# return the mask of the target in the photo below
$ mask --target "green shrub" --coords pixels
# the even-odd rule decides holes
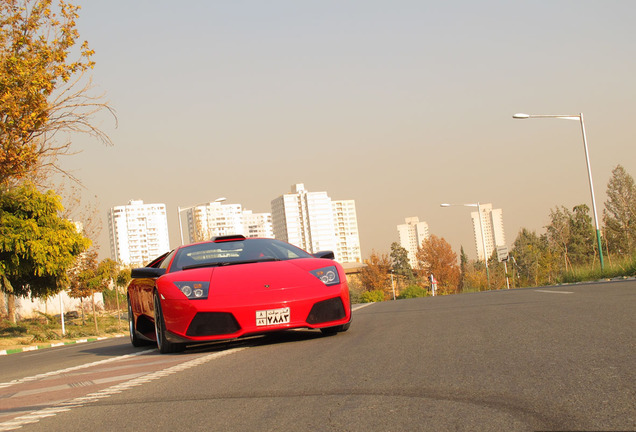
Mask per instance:
[[[78,338],[82,338],[91,336],[95,335],[93,331],[89,331],[82,328],[79,329],[68,329],[67,328],[65,337],[71,339]]]
[[[399,299],[403,299],[423,297],[429,296],[428,290],[420,286],[416,285],[411,285],[401,291],[397,298]]]
[[[374,290],[370,291],[366,291],[360,295],[360,302],[363,303],[381,302],[384,301],[384,292],[381,290]]]
[[[37,332],[32,335],[32,340],[31,338],[32,343],[45,342],[53,340],[59,340],[60,336],[55,332],[50,330],[46,330],[38,332]]]
[[[104,301],[104,308],[107,310],[117,310],[117,295],[119,298],[119,306],[121,309],[125,309],[127,300],[126,294],[119,291],[119,292],[115,289],[106,289],[102,292]]]

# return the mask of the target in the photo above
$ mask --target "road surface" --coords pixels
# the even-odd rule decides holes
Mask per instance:
[[[508,430],[636,430],[636,281],[615,282],[509,290],[368,304],[354,311],[354,320],[348,332],[329,337],[315,331],[293,331],[264,337],[198,346],[176,355],[159,355],[155,349],[136,350],[123,338],[0,357],[0,430],[43,431],[169,430],[316,431]]]

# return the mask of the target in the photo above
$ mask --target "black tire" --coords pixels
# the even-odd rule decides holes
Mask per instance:
[[[154,293],[154,310],[155,330],[158,350],[161,354],[180,352],[185,349],[185,345],[180,343],[174,343],[167,340],[165,322],[163,317],[160,299],[156,290]]]
[[[335,335],[335,334],[340,332],[344,332],[348,330],[350,326],[350,322],[345,324],[337,326],[329,327],[320,329],[323,334],[328,335]]]
[[[140,338],[137,334],[133,312],[131,303],[130,298],[127,299],[128,309],[128,318],[130,337],[131,344],[135,347],[147,346],[148,342]]]

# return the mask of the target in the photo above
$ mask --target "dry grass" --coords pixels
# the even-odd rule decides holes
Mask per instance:
[[[95,324],[91,316],[87,316],[83,321],[82,318],[65,319],[65,335],[62,334],[61,322],[59,317],[39,313],[37,317],[21,320],[16,325],[6,320],[0,321],[0,350],[9,350],[23,348],[28,346],[45,345],[55,343],[71,342],[80,339],[105,336],[127,332],[126,316],[122,316],[120,323],[116,314],[104,314],[97,317],[98,331],[95,331]]]

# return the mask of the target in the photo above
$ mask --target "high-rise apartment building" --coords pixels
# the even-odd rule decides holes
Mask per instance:
[[[249,210],[243,210],[243,232],[246,237],[273,238],[272,218],[271,213],[254,213]]]
[[[490,258],[498,246],[502,246],[506,245],[503,223],[502,209],[493,209],[491,203],[479,204],[480,215],[479,211],[471,212],[472,221],[473,221],[474,236],[478,259],[483,261],[486,257]],[[484,254],[484,241],[486,250]],[[483,237],[482,234],[482,227],[483,229]]]
[[[187,225],[189,240],[191,242],[204,241],[216,236],[236,234],[241,234],[247,237],[273,237],[271,214],[267,213],[254,213],[249,210],[244,210],[240,204],[224,204],[217,201],[195,206],[187,210]]]
[[[110,243],[112,259],[123,265],[140,266],[145,265],[153,259],[170,250],[166,209],[165,204],[144,204],[142,200],[130,200],[128,205],[112,207],[108,213]]]
[[[421,247],[423,242],[429,238],[429,226],[425,221],[420,222],[418,217],[407,217],[404,224],[397,225],[398,234],[399,234],[400,245],[407,250],[409,262],[414,269],[419,268],[416,256],[417,251]]]
[[[355,202],[351,200],[341,201],[332,201],[326,192],[310,192],[306,190],[303,184],[297,184],[292,187],[291,193],[283,195],[271,201],[273,230],[275,238],[288,242],[304,249],[311,253],[326,250],[333,251],[338,261],[345,262],[361,261],[360,247],[355,210]]]
[[[186,214],[188,238],[190,243],[208,240],[214,236],[218,236],[234,234],[243,234],[242,209],[241,204],[223,204],[219,202],[211,202],[204,204],[200,204],[187,209]]]
[[[337,244],[336,249],[334,252],[341,262],[362,262],[356,211],[355,200],[338,200],[332,202],[334,222],[334,226]]]

